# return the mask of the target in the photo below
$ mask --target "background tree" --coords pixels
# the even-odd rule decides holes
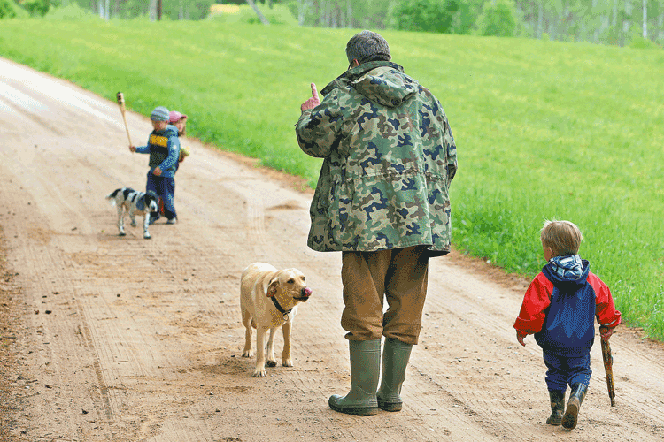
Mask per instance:
[[[395,19],[397,29],[418,32],[443,33],[452,33],[452,26],[454,21],[455,15],[459,10],[459,0],[409,0],[400,2],[393,10],[393,16]]]
[[[19,15],[19,11],[20,9],[16,3],[12,0],[0,0],[0,19],[4,19],[15,18]]]
[[[57,6],[60,4],[59,0],[24,0],[20,5],[32,15],[40,16],[44,16],[49,10],[51,6]]]
[[[491,0],[483,4],[482,14],[478,18],[477,27],[480,34],[486,36],[492,36],[511,37],[515,35],[518,21],[515,5],[513,0]]]

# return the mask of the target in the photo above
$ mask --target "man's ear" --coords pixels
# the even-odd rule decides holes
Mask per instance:
[[[267,297],[273,297],[276,295],[277,287],[279,283],[277,278],[276,278],[271,281],[270,282],[266,292]]]

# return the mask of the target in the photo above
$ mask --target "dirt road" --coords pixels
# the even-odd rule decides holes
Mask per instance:
[[[341,311],[340,255],[317,253],[306,248],[310,194],[297,192],[285,180],[188,139],[184,143],[193,152],[176,176],[176,202],[180,223],[170,227],[160,222],[151,227],[152,241],[143,240],[140,227],[129,228],[127,237],[118,237],[115,211],[103,197],[123,184],[144,190],[148,157],[128,152],[126,136],[117,104],[0,58],[0,224],[5,258],[0,288],[1,308],[2,439],[15,441],[332,441],[661,441],[664,436],[664,349],[622,326],[612,340],[618,406],[611,408],[606,392],[599,344],[592,349],[594,374],[576,431],[569,432],[543,424],[550,411],[541,354],[531,336],[525,349],[517,344],[512,326],[526,284],[458,256],[433,259],[421,344],[415,348],[403,392],[405,407],[399,414],[382,412],[370,418],[336,414],[326,406],[332,393],[346,393],[349,385],[348,349],[339,323]],[[239,277],[244,266],[257,261],[303,270],[315,294],[300,308],[294,327],[294,368],[272,367],[265,378],[252,378],[254,360],[241,357],[243,335],[239,307]],[[150,130],[149,120],[131,112],[127,118],[135,145],[144,143]],[[129,103],[131,91],[123,91]],[[277,355],[282,345],[278,334]]]

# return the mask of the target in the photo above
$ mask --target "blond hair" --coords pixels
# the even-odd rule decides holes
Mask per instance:
[[[552,249],[554,256],[577,255],[583,237],[582,233],[576,225],[568,221],[546,220],[541,231],[541,240],[544,246]]]

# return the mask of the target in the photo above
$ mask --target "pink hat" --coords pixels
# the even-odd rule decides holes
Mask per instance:
[[[183,118],[188,118],[187,115],[182,114],[178,111],[170,111],[169,114],[169,123],[174,123],[178,121]]]

